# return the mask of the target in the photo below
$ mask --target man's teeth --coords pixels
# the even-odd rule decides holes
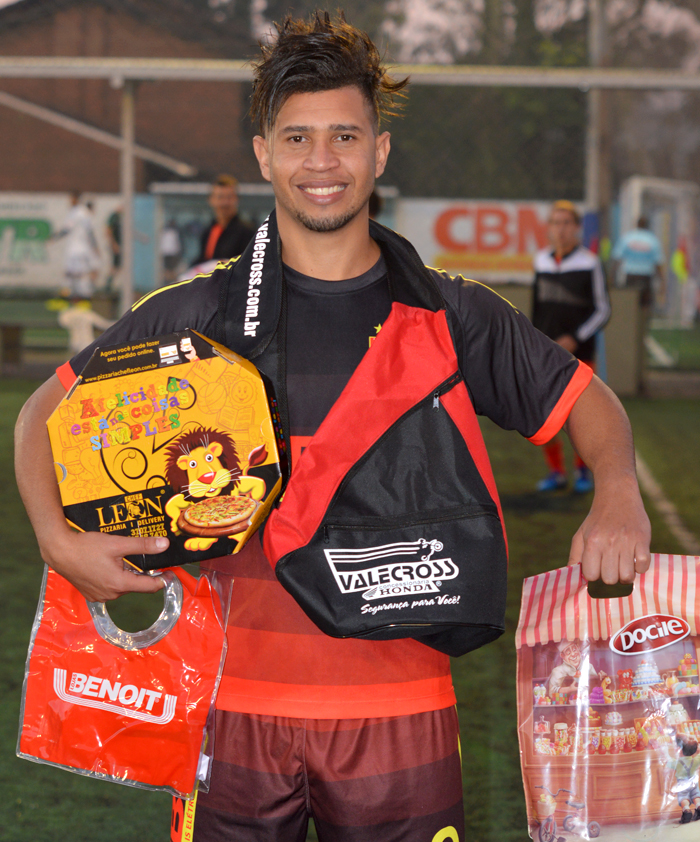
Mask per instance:
[[[312,187],[303,188],[305,192],[310,193],[314,195],[330,195],[334,193],[340,192],[345,189],[344,185],[336,185],[329,187],[322,187],[310,188]]]

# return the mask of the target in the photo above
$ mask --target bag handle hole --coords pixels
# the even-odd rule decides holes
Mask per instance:
[[[183,587],[181,581],[172,573],[167,571],[162,574],[165,584],[163,591],[164,604],[161,613],[155,622],[149,628],[136,632],[128,632],[121,629],[114,623],[107,610],[105,603],[101,602],[86,602],[97,632],[106,642],[125,650],[137,650],[146,648],[155,644],[161,640],[172,630],[180,616],[182,610],[183,594]]]
[[[618,583],[611,585],[604,583],[601,579],[588,582],[588,595],[593,599],[612,599],[629,597],[633,592],[634,587],[633,583]]]

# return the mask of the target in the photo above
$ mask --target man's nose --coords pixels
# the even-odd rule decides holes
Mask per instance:
[[[312,145],[305,162],[305,166],[316,171],[326,171],[338,166],[339,161],[331,142],[326,140],[316,140]]]

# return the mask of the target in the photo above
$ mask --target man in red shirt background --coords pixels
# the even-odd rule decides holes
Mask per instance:
[[[255,233],[254,229],[241,219],[238,213],[239,202],[238,197],[238,182],[232,175],[221,174],[213,182],[209,198],[209,204],[214,214],[214,219],[201,235],[200,252],[193,265],[213,260],[226,260],[239,255],[243,252]]]

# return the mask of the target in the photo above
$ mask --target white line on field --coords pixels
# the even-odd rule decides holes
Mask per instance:
[[[675,363],[674,359],[664,347],[651,335],[644,336],[644,342],[646,349],[654,359],[657,364],[664,367],[672,367]]]
[[[678,541],[685,552],[692,555],[700,555],[700,541],[684,524],[675,506],[668,498],[652,474],[649,468],[640,455],[638,451],[635,451],[637,474],[641,488],[650,499],[664,521],[669,530]]]

